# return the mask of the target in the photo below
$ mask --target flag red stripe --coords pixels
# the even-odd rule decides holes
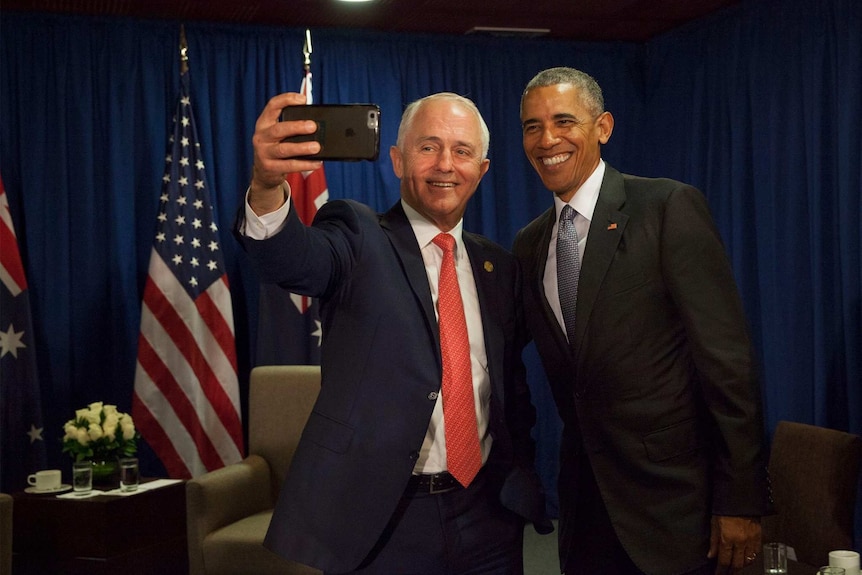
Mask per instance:
[[[222,459],[203,426],[196,410],[171,371],[170,367],[165,364],[151,346],[149,341],[143,336],[139,338],[138,355],[139,364],[170,405],[176,415],[188,432],[195,444],[200,457],[207,469],[214,469],[224,466]],[[148,306],[154,295],[145,293],[145,301]],[[147,283],[153,286],[152,292],[157,292],[155,285]],[[144,435],[149,443],[149,437]],[[142,429],[142,435],[146,432]]]
[[[190,330],[177,311],[155,284],[148,283],[148,289],[151,284],[153,290],[145,290],[144,301],[167,333],[176,347],[186,359],[195,374],[201,389],[212,408],[230,434],[239,452],[243,451],[242,427],[238,412],[229,398]],[[201,319],[199,315],[196,319]]]
[[[15,233],[9,226],[4,219],[0,219],[0,246],[4,246],[0,251],[0,263],[9,275],[10,279],[15,283],[19,292],[27,289],[27,283],[19,250]],[[10,292],[15,293],[15,290],[10,288]]]
[[[158,455],[167,472],[169,477],[177,479],[191,479],[192,474],[175,448],[172,442],[162,426],[142,401],[135,391],[132,400],[132,407],[133,417],[137,428],[142,434],[147,442]]]
[[[230,362],[234,372],[237,372],[237,361],[235,348],[233,331],[221,313],[218,307],[210,296],[209,291],[200,295],[195,303],[201,317],[207,325],[223,352]],[[227,276],[222,276],[222,281],[227,289],[229,289]]]

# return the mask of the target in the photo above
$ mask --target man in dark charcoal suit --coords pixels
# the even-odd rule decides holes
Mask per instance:
[[[389,150],[395,173],[401,180],[401,200],[382,215],[352,200],[332,201],[321,207],[312,226],[304,226],[291,208],[284,173],[318,168],[320,163],[296,158],[319,151],[319,143],[283,143],[285,137],[314,132],[313,121],[278,122],[281,108],[305,102],[298,94],[284,94],[271,99],[258,119],[254,139],[254,174],[236,233],[263,280],[278,283],[290,291],[320,298],[323,327],[321,392],[306,427],[281,492],[264,545],[286,558],[323,569],[327,573],[396,574],[521,574],[523,523],[532,520],[541,531],[553,529],[544,514],[544,500],[533,466],[534,448],[530,433],[535,417],[520,355],[525,343],[518,267],[512,255],[486,239],[462,230],[462,215],[488,166],[488,130],[473,102],[458,95],[442,92],[412,103],[404,112],[396,144]],[[462,370],[469,421],[456,425],[453,373],[447,358],[449,328],[444,329],[444,311],[462,315]],[[462,303],[452,303],[450,287],[442,274],[450,268]],[[453,463],[456,450],[469,452],[468,463]]]
[[[568,575],[601,573],[663,575],[724,573],[752,562],[761,545],[760,516],[768,509],[768,495],[760,393],[745,318],[728,260],[702,194],[689,185],[667,179],[649,179],[621,174],[601,160],[600,148],[611,136],[615,120],[605,109],[601,89],[590,75],[570,68],[553,68],[539,73],[525,88],[521,102],[523,150],[554,198],[554,205],[519,232],[513,247],[524,274],[525,317],[543,363],[564,425],[559,480],[561,570]]]

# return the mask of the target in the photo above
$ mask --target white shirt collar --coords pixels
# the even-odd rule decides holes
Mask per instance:
[[[568,203],[574,209],[582,216],[591,222],[604,175],[606,166],[602,159],[593,172],[576,192]],[[560,212],[566,203],[554,196],[556,215],[556,221],[559,221]]]
[[[441,231],[438,227],[409,205],[402,199],[401,204],[417,239],[420,249],[426,248]],[[456,259],[460,259],[465,253],[464,245],[462,236],[463,224],[463,217],[452,229],[447,232],[455,238],[457,247],[455,251]]]

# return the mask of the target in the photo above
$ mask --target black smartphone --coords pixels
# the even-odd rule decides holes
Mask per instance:
[[[283,108],[280,121],[311,120],[316,122],[318,128],[314,134],[292,136],[283,140],[293,142],[318,141],[321,145],[320,153],[303,157],[303,159],[349,161],[376,160],[379,154],[379,129],[380,107],[374,104],[340,104],[336,105],[296,105]]]

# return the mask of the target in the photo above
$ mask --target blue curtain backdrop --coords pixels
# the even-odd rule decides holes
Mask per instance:
[[[862,433],[862,145],[862,4],[855,0],[743,0],[743,4],[643,44],[562,42],[556,40],[385,34],[347,30],[314,30],[315,100],[325,103],[374,102],[382,106],[382,153],[377,163],[327,163],[330,198],[352,197],[383,211],[399,197],[388,154],[404,105],[433,91],[455,91],[475,99],[492,132],[491,167],[466,215],[466,226],[509,247],[517,230],[552,202],[525,159],[520,144],[518,105],[522,86],[540,69],[563,64],[587,70],[600,81],[617,126],[603,157],[622,172],[678,178],[695,184],[707,195],[733,263],[760,356],[768,435],[782,418]],[[130,409],[142,294],[153,235],[171,112],[179,87],[178,22],[4,13],[0,25],[0,164],[30,284],[50,464],[64,466],[69,462],[59,453],[62,423],[79,407],[100,399]],[[232,289],[243,401],[255,346],[258,283],[228,231],[250,176],[254,120],[270,96],[299,87],[304,30],[185,22],[191,69],[191,92]],[[539,466],[551,492],[554,487],[557,420],[533,349],[529,350],[531,378],[541,413]]]

